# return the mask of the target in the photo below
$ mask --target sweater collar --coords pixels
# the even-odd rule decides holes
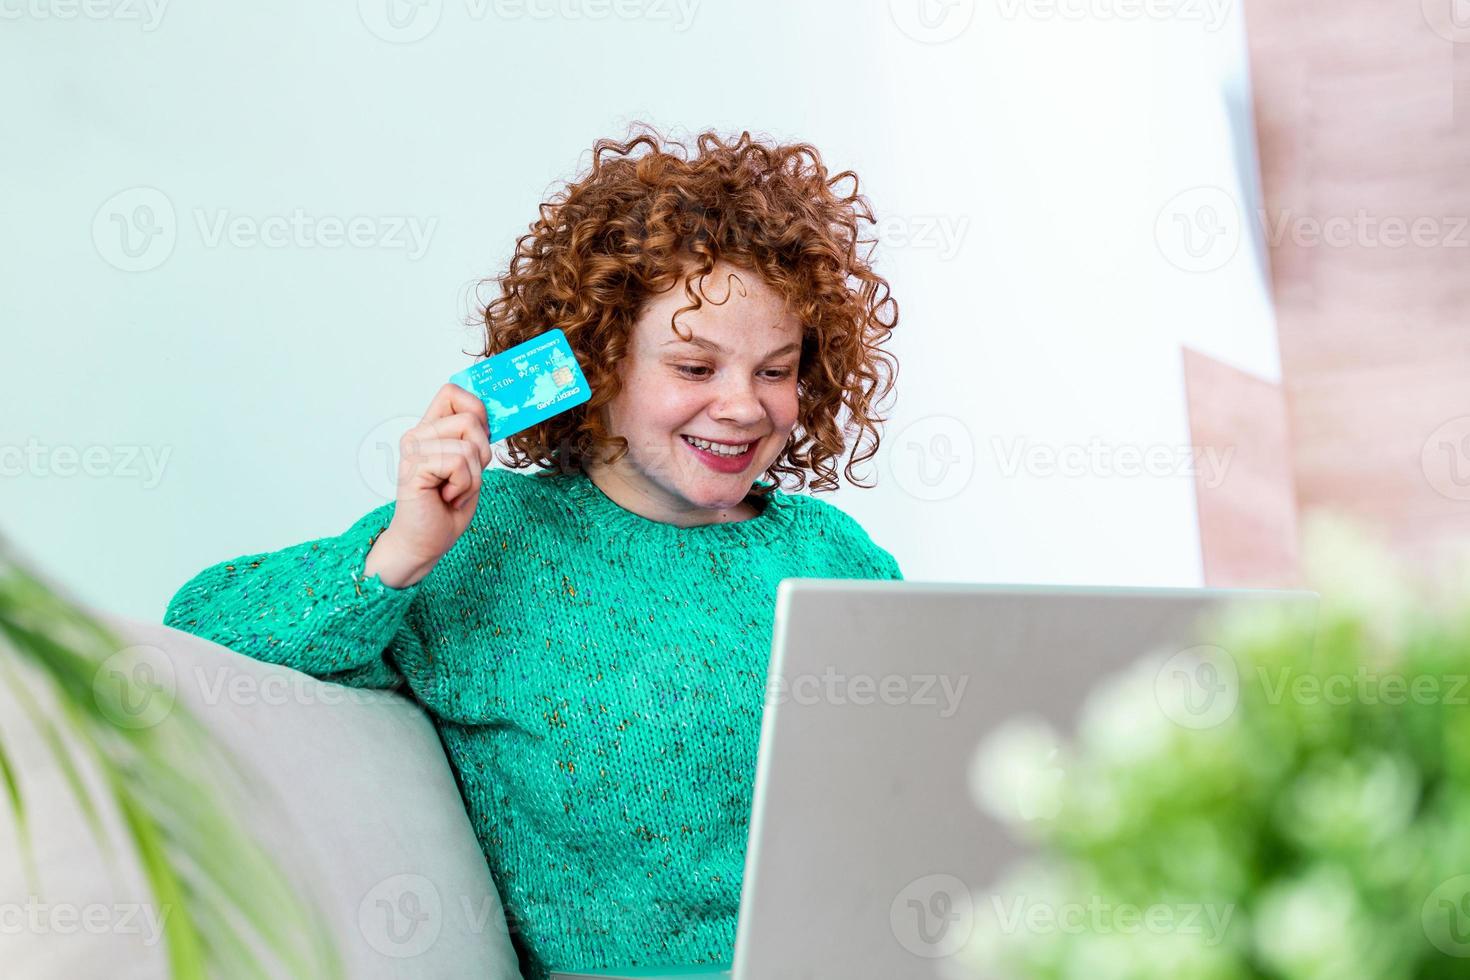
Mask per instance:
[[[783,533],[790,523],[792,508],[791,496],[774,486],[763,498],[755,498],[755,505],[762,510],[757,516],[740,521],[722,522],[686,527],[650,519],[626,509],[610,499],[585,473],[560,473],[546,479],[555,485],[566,503],[597,527],[636,537],[681,541],[720,542],[747,542],[771,540]]]

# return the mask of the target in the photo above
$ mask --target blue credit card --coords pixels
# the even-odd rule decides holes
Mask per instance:
[[[491,442],[498,441],[583,403],[591,397],[590,388],[563,332],[554,327],[525,342],[455,373],[449,381],[477,395],[487,405]]]

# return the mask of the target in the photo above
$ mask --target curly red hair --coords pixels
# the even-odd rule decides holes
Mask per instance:
[[[646,300],[682,281],[691,302],[673,315],[700,308],[703,299],[692,286],[721,260],[754,272],[783,296],[802,325],[797,422],[783,451],[765,472],[777,486],[788,473],[815,491],[837,489],[835,461],[847,451],[847,434],[856,433],[856,448],[843,473],[854,485],[853,466],[876,455],[883,421],[875,405],[893,388],[898,363],[882,346],[898,322],[898,305],[859,247],[874,240],[859,238],[859,221],[875,222],[852,170],[830,176],[814,146],[757,141],[746,130],[731,142],[708,130],[696,138],[697,156],[645,124],[634,124],[625,143],[601,138],[593,146],[591,169],[540,206],[540,218],[518,239],[507,273],[484,282],[499,283],[500,296],[478,310],[485,334],[483,357],[507,350],[554,326],[563,330],[592,388],[588,402],[506,439],[509,467],[539,465],[554,473],[578,470],[585,459],[612,446],[611,463],[627,452],[627,440],[604,431],[599,410],[621,391],[618,367],[626,355],[632,328]],[[841,194],[836,185],[851,177],[850,193]],[[753,493],[768,493],[771,485],[757,485]]]

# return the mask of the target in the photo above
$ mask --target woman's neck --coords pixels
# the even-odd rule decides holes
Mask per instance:
[[[623,508],[644,518],[681,527],[689,527],[748,520],[759,516],[760,508],[747,497],[730,509],[698,508],[672,495],[640,474],[630,473],[617,464],[590,464],[584,467],[587,478],[608,498]]]

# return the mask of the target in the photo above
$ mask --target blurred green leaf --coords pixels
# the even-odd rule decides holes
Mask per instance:
[[[342,964],[321,911],[302,897],[269,853],[236,818],[250,800],[266,796],[263,782],[220,744],[183,705],[175,702],[156,724],[128,725],[129,707],[146,694],[125,670],[98,682],[105,663],[129,646],[99,621],[25,569],[0,538],[0,666],[7,684],[54,760],[109,861],[117,858],[76,762],[73,745],[95,766],[160,913],[171,975],[176,978],[287,976],[333,978],[344,976]],[[33,887],[36,879],[23,794],[24,777],[0,730],[0,767]],[[55,697],[58,713],[47,712],[29,688],[34,683]],[[271,958],[262,964],[257,951]]]
[[[1227,651],[1238,676],[1234,711],[1214,725],[1171,723],[1157,693],[1161,662],[1151,657],[1097,687],[1062,754],[1068,758],[1057,818],[1018,829],[1038,838],[1037,857],[981,892],[996,899],[1023,894],[1053,910],[1075,912],[1079,929],[1029,928],[978,904],[975,938],[962,955],[980,977],[1220,980],[1227,978],[1406,980],[1470,977],[1470,592],[1470,563],[1443,576],[1447,589],[1415,578],[1362,532],[1341,520],[1316,520],[1307,528],[1304,584],[1323,597],[1314,622],[1281,608],[1233,607],[1201,623],[1198,636]],[[1132,910],[1154,915],[1157,928],[1133,928]]]

